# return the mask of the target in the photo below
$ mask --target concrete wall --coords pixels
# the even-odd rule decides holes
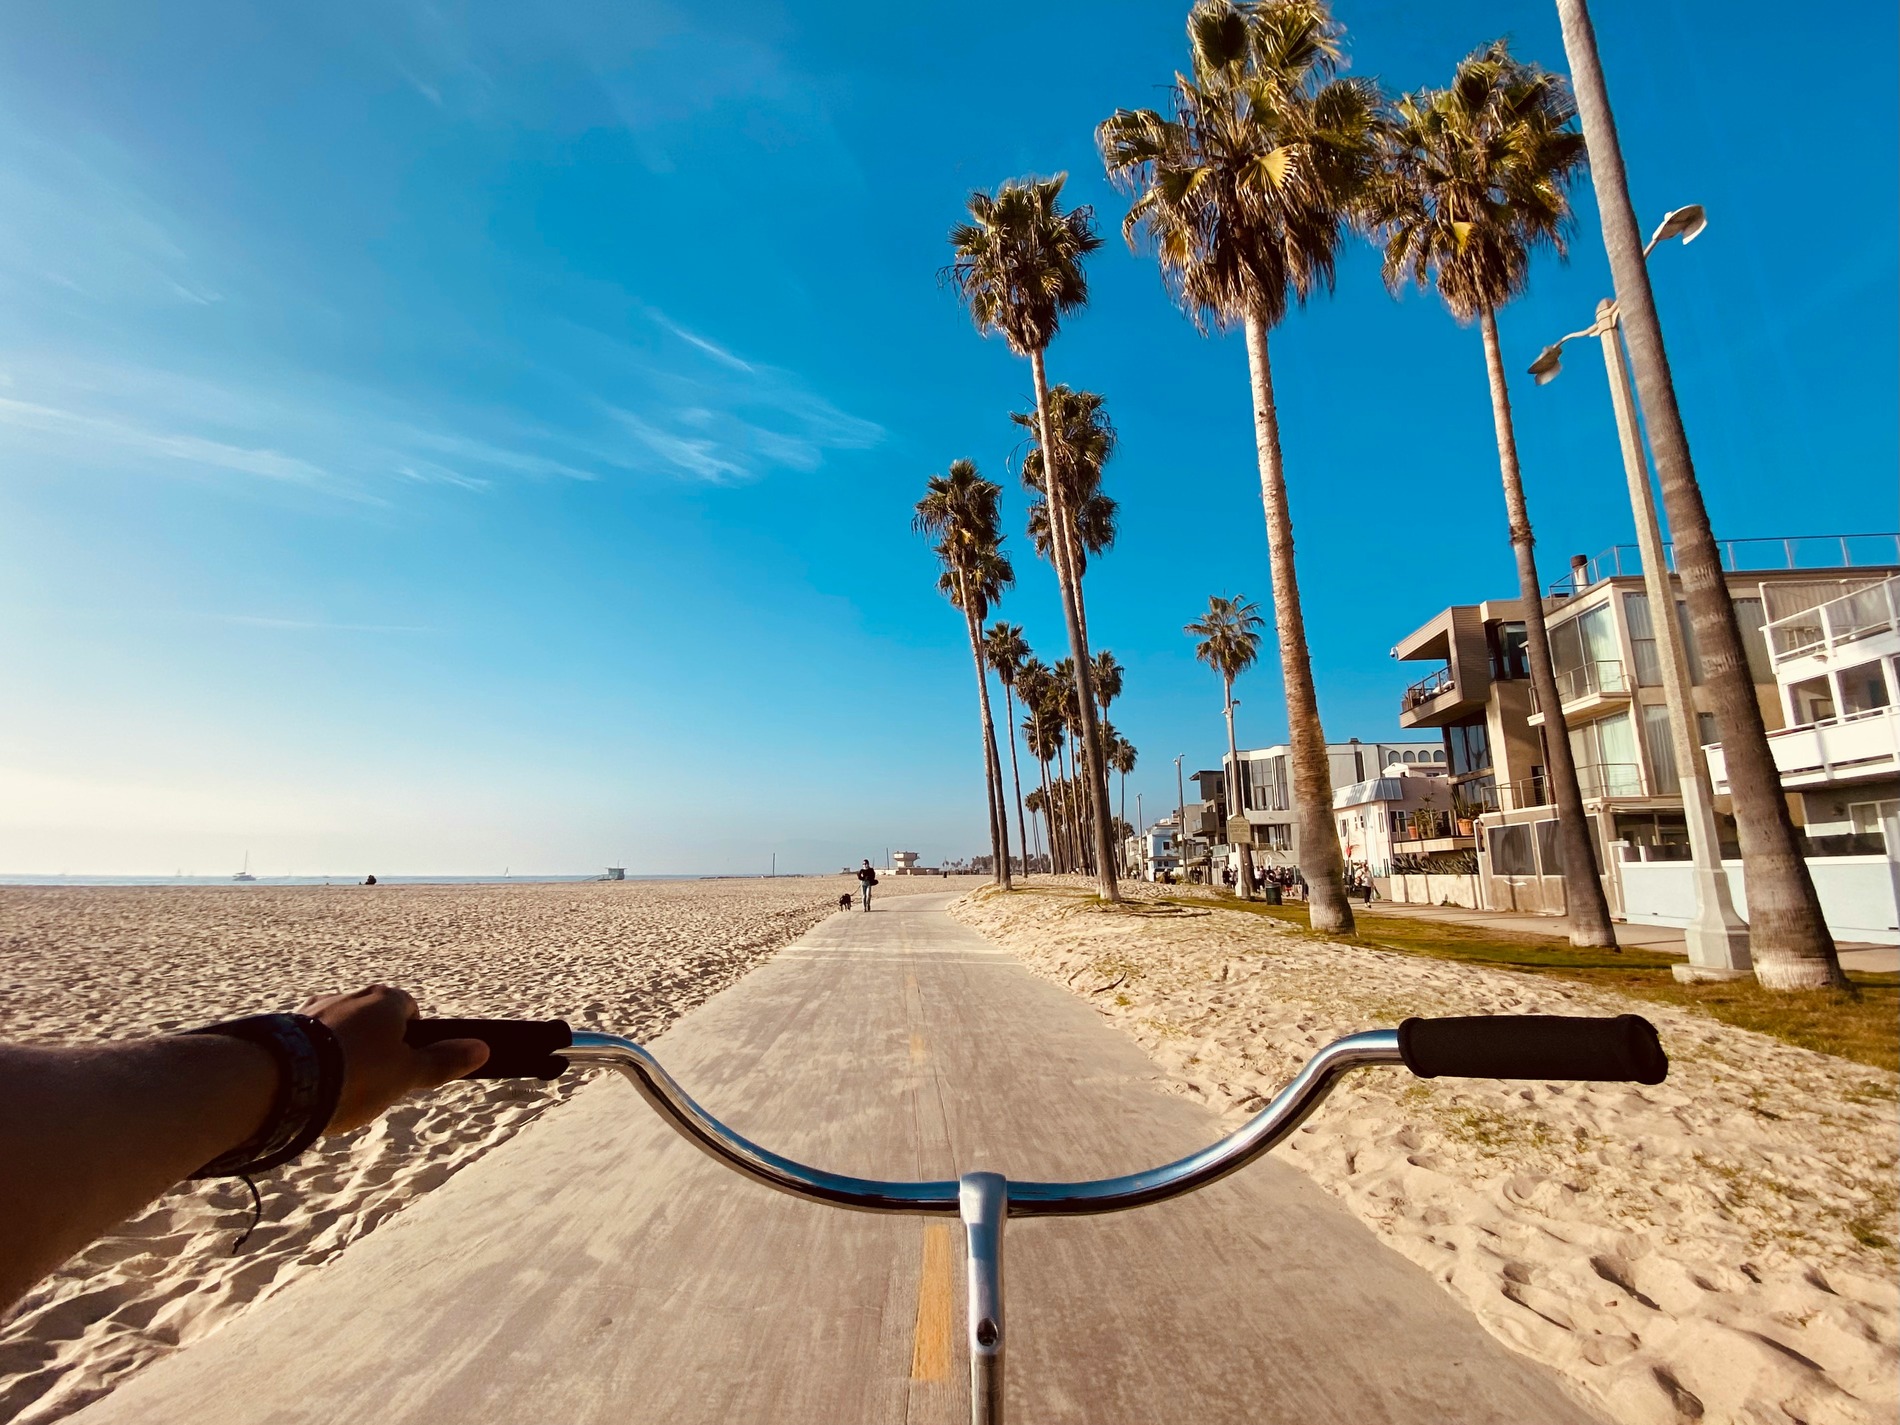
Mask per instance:
[[[1409,874],[1375,878],[1375,887],[1381,897],[1397,903],[1436,905],[1447,904],[1476,909],[1480,904],[1478,877],[1473,875]]]
[[[1807,861],[1831,931],[1840,940],[1900,945],[1900,863],[1885,856],[1816,857]],[[1635,923],[1686,926],[1694,915],[1693,869],[1688,862],[1625,862],[1619,866],[1624,888],[1625,918]],[[1746,885],[1740,861],[1727,861],[1724,865],[1738,913],[1746,918]]]

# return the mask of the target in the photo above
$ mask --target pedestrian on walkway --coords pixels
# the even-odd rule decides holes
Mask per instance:
[[[872,889],[879,882],[875,871],[867,857],[862,863],[857,875],[861,890],[862,907],[867,913],[871,907]]]

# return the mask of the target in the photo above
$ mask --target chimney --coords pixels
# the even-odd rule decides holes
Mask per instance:
[[[1572,587],[1575,592],[1580,592],[1589,585],[1588,571],[1589,559],[1584,555],[1578,554],[1571,556],[1570,562]]]

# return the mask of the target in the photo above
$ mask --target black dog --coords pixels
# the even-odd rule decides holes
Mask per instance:
[[[848,892],[840,895],[839,900],[839,910],[847,910],[851,909],[853,902],[853,896]]]

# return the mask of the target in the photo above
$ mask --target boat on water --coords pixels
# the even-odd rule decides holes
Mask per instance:
[[[257,878],[248,871],[248,852],[245,852],[243,866],[241,870],[233,875],[232,880],[236,882],[254,882]]]

